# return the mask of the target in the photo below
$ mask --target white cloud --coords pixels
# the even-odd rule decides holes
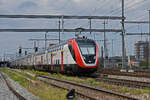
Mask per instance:
[[[125,0],[126,7],[129,8],[134,9],[140,6],[147,1],[149,0],[127,0],[126,2]]]
[[[31,11],[25,10],[25,13],[31,13],[29,12],[36,13],[42,13],[57,14],[66,13],[77,14],[77,12],[86,12],[87,14],[90,13],[90,14],[93,13],[100,11],[98,12],[103,13],[101,12],[105,13],[107,11],[117,8],[119,8],[121,5],[121,0],[0,0],[0,9],[3,10],[7,10],[8,12],[15,13],[20,13],[18,7],[22,5],[25,2],[32,2],[36,4],[37,4],[37,8],[36,8],[32,10],[31,8]],[[126,8],[131,7],[132,9],[140,6],[144,2],[148,0],[125,0]],[[95,10],[97,11],[94,11]]]
[[[73,0],[74,2],[79,3],[82,1],[80,0]]]

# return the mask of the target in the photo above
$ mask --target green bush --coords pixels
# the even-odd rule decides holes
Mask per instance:
[[[150,63],[150,62],[144,61],[143,60],[140,64],[140,66],[148,66]]]

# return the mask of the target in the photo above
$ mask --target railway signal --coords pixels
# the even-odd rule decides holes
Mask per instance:
[[[19,54],[23,53],[22,52],[22,48],[19,48]]]
[[[38,52],[38,47],[35,47],[35,52]]]

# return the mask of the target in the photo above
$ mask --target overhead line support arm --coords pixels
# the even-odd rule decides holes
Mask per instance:
[[[58,32],[63,30],[65,32],[78,32],[78,30],[74,29],[0,29],[0,32]],[[106,30],[102,29],[85,29],[81,31],[84,32],[105,32],[103,31],[108,32],[122,32],[122,30],[120,29],[104,29]]]
[[[61,19],[62,17],[63,16],[63,19],[105,19],[118,20],[125,19],[125,18],[117,16],[73,16],[61,15],[0,15],[0,18],[30,18],[35,19],[39,18],[52,19]]]

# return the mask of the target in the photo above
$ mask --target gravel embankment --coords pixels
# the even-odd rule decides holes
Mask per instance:
[[[6,77],[6,78],[14,89],[25,98],[28,100],[40,100],[40,98],[30,93],[24,88],[18,84],[18,83],[13,81],[13,80],[8,77],[9,76],[3,73]],[[1,100],[19,100],[17,99],[0,99]],[[0,90],[1,92],[1,87]],[[0,85],[1,85],[1,84],[0,83]],[[9,90],[8,89],[8,91],[9,91]],[[1,97],[0,96],[0,98],[1,98]]]
[[[6,82],[5,81],[2,77],[0,73],[0,100],[19,100],[9,89],[7,86]]]

